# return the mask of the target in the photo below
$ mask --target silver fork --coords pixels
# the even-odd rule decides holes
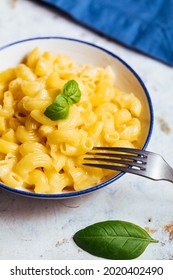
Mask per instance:
[[[94,157],[85,157],[83,165],[87,166],[107,169],[130,173],[146,177],[155,180],[164,180],[169,181],[173,183],[173,168],[165,161],[161,155],[152,152],[141,150],[129,148],[109,147],[96,147],[90,152],[86,154]]]

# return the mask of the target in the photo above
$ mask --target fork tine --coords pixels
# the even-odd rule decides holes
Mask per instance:
[[[136,149],[132,148],[116,147],[94,147],[93,150],[103,150],[108,151],[123,152],[132,154],[136,154],[145,156],[149,153],[147,151],[141,150]]]
[[[108,157],[119,158],[129,159],[135,161],[141,161],[142,163],[146,163],[146,156],[144,157],[139,156],[135,155],[137,156],[133,156],[130,154],[122,154],[118,153],[120,154],[114,153],[99,153],[95,152],[97,153],[88,152],[87,155],[95,155]]]
[[[96,161],[102,161],[108,163],[114,163],[123,164],[127,166],[132,166],[140,168],[140,170],[145,170],[145,168],[144,167],[146,162],[139,163],[134,161],[124,160],[119,159],[103,158],[84,158],[85,160]]]
[[[142,175],[143,174],[139,174],[139,170],[137,169],[119,166],[114,166],[105,164],[101,164],[87,163],[83,163],[83,165],[91,167],[102,168],[112,170],[118,171],[131,173],[134,174]]]

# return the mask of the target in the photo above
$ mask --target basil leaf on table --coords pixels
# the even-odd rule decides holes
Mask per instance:
[[[75,80],[71,80],[67,82],[64,86],[62,90],[62,95],[66,98],[68,103],[71,105],[75,103],[79,102],[81,96],[81,92],[79,88],[78,84]]]
[[[135,224],[123,221],[115,220],[111,220],[109,221],[105,221],[94,224],[87,227],[77,232],[73,237],[74,240],[77,245],[84,250],[93,255],[107,259],[120,260],[134,259],[141,255],[149,244],[150,243],[157,243],[158,241],[154,239],[143,229]]]
[[[67,117],[69,110],[69,105],[66,100],[60,93],[56,98],[54,102],[46,108],[45,112],[44,113],[46,116],[52,120],[66,119],[65,118]]]

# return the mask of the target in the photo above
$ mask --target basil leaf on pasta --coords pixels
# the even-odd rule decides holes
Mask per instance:
[[[75,80],[71,80],[67,82],[64,86],[62,90],[62,95],[66,98],[68,103],[71,105],[75,103],[79,102],[81,96],[81,92],[79,88],[78,84]]]
[[[44,113],[46,116],[52,120],[56,120],[65,119],[68,115],[69,109],[69,105],[71,105],[78,102],[79,101],[81,96],[81,92],[79,88],[78,83],[74,80],[69,80],[64,86],[61,93],[57,96],[52,104],[47,107]]]
[[[46,108],[45,112],[44,113],[46,116],[52,120],[55,120],[64,119],[68,116],[69,108],[69,103],[68,105],[67,101],[63,95],[59,94],[56,98],[54,102]]]

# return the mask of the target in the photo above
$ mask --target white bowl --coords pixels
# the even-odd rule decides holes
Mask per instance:
[[[151,136],[153,125],[153,112],[152,103],[148,92],[144,84],[140,78],[136,73],[129,65],[116,55],[96,45],[86,42],[69,38],[55,37],[42,37],[40,38],[31,38],[9,44],[0,48],[0,71],[1,71],[19,64],[23,59],[33,48],[38,47],[42,51],[51,51],[57,53],[64,53],[69,55],[75,62],[85,64],[90,64],[102,67],[109,65],[112,67],[116,74],[116,86],[127,92],[134,92],[141,101],[142,103],[142,131],[140,141],[142,150],[146,148]],[[52,199],[72,197],[88,193],[101,188],[120,178],[125,173],[121,172],[116,176],[96,186],[94,186],[84,190],[57,194],[38,194],[12,188],[0,182],[0,187],[18,194],[38,198],[45,198]]]

